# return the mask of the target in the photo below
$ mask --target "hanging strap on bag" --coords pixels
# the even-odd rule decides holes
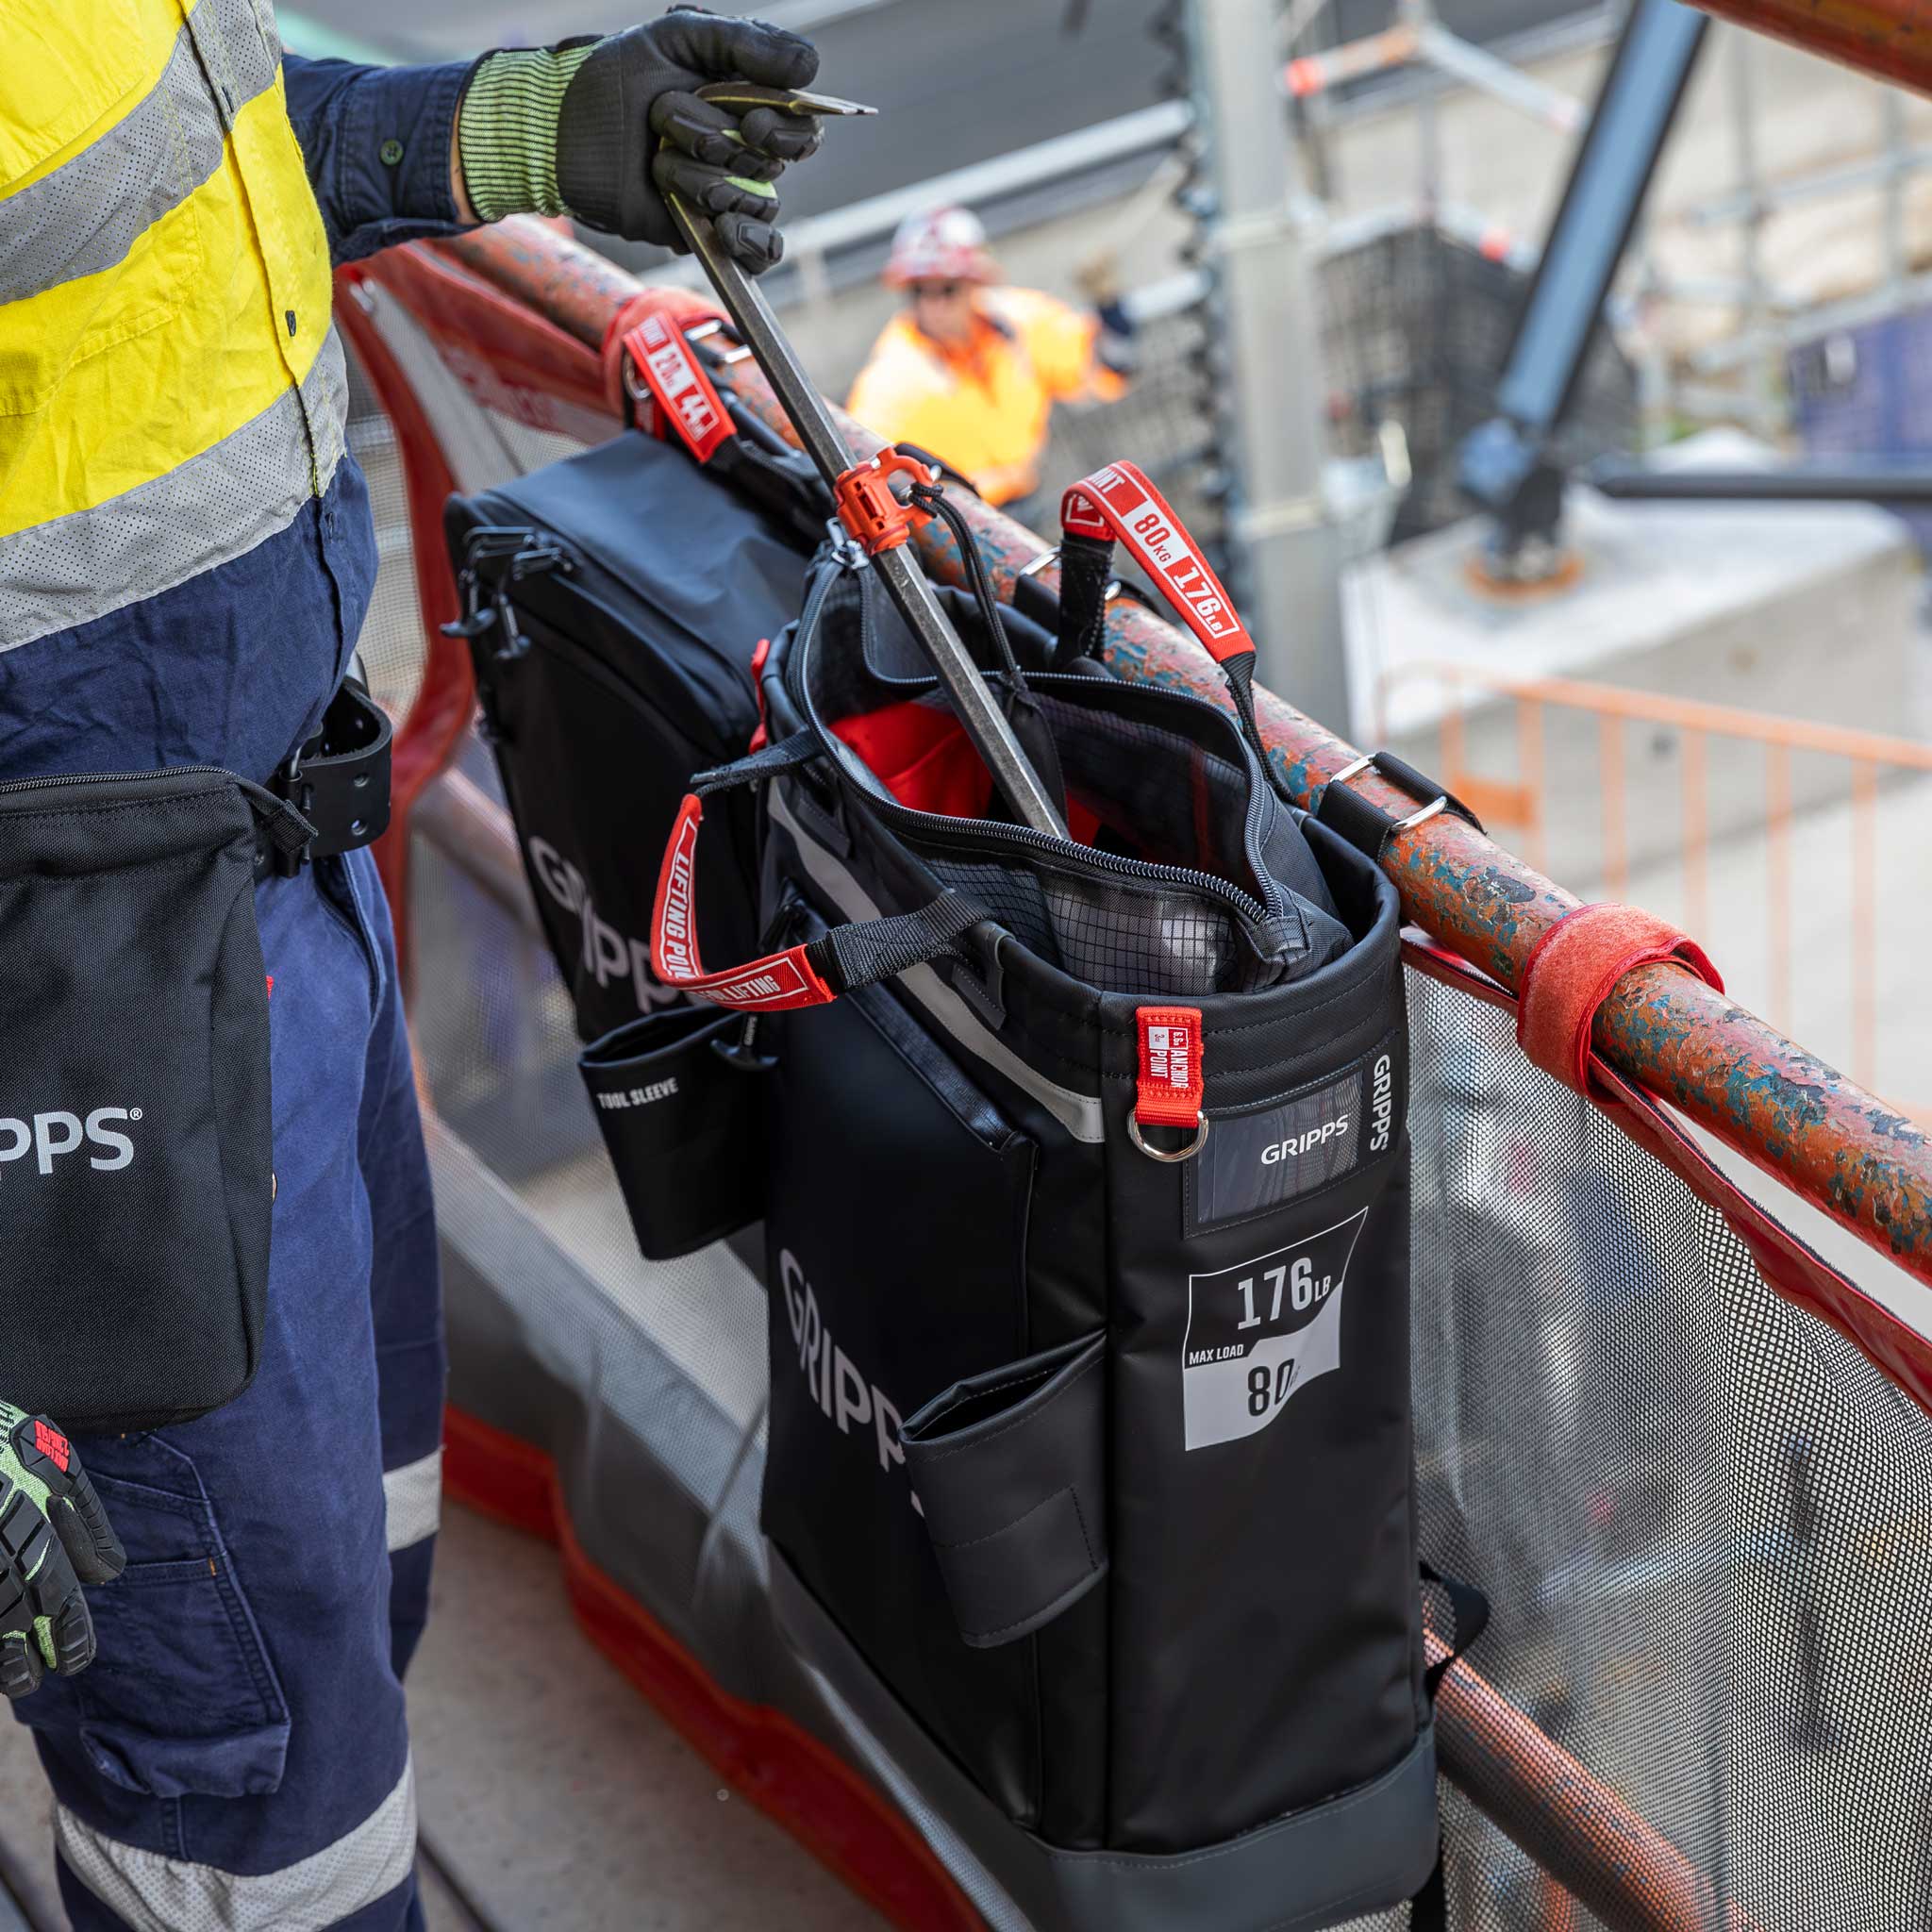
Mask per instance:
[[[662,984],[724,1007],[748,1011],[784,1010],[828,1004],[841,993],[933,960],[990,915],[974,903],[949,890],[913,912],[844,924],[824,935],[724,971],[707,972],[698,950],[695,858],[705,796],[713,791],[767,779],[817,758],[821,750],[808,733],[801,732],[732,765],[696,775],[674,824],[658,883],[651,926],[652,967]]]
[[[1484,1632],[1491,1618],[1491,1605],[1486,1594],[1472,1584],[1441,1572],[1424,1558],[1419,1566],[1423,1580],[1442,1590],[1450,1602],[1452,1620],[1450,1640],[1441,1656],[1429,1665],[1424,1674],[1424,1690],[1433,1706],[1444,1676]],[[1441,1849],[1429,1877],[1411,1904],[1410,1932],[1448,1932],[1447,1900],[1444,1865]]]
[[[1107,589],[1111,576],[1115,543],[1122,543],[1223,671],[1244,735],[1266,771],[1272,771],[1254,709],[1255,644],[1227,592],[1175,512],[1137,464],[1123,460],[1108,465],[1068,488],[1062,499],[1060,626],[1055,665],[1061,667],[1076,656],[1098,657],[1103,640]]]

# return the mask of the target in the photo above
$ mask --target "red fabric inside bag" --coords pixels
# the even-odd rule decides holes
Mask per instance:
[[[948,711],[912,699],[837,722],[830,728],[858,755],[902,806],[938,815],[972,820],[988,818],[992,799],[992,777],[957,719]],[[1068,800],[1069,831],[1077,843],[1092,845],[1102,825],[1097,814],[1075,799]]]

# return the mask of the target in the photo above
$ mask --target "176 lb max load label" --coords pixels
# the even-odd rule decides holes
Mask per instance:
[[[1366,1208],[1300,1242],[1212,1273],[1189,1277],[1189,1320],[1183,1350],[1185,1445],[1188,1452],[1253,1435],[1268,1425],[1300,1389],[1340,1365],[1342,1307],[1347,1268],[1367,1217]]]

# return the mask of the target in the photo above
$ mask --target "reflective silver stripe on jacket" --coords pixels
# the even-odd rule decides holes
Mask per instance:
[[[442,1453],[441,1447],[431,1456],[384,1474],[383,1482],[387,1510],[387,1547],[391,1553],[406,1549],[437,1534],[439,1530],[441,1494]]]
[[[0,302],[15,302],[121,263],[143,230],[185,201],[213,175],[223,157],[227,126],[245,103],[272,87],[277,62],[251,0],[199,0],[154,89],[123,120],[81,152],[6,200],[0,214]]]
[[[343,452],[347,405],[346,371],[341,344],[332,328],[305,381],[217,443],[160,476],[106,502],[0,538],[0,652],[150,598],[246,552],[291,523],[308,500],[326,490]]]
[[[370,1817],[342,1838],[310,1857],[272,1874],[241,1875],[130,1846],[89,1827],[63,1805],[56,1807],[56,1837],[58,1855],[80,1882],[135,1932],[322,1932],[387,1897],[409,1876],[416,1857],[417,1819],[412,1767],[407,1763],[401,1779]]]

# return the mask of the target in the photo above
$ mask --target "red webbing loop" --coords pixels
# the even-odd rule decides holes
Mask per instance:
[[[654,432],[661,439],[667,425],[679,435],[700,465],[708,461],[723,442],[738,433],[714,383],[679,326],[660,313],[648,316],[621,339],[629,362],[646,386],[655,406]]]
[[[662,983],[727,1008],[749,1010],[779,1010],[826,1004],[838,997],[809,959],[808,944],[802,943],[724,972],[706,974],[699,957],[696,928],[694,856],[703,816],[702,800],[694,794],[686,795],[668,842],[656,893],[651,928],[652,967]]]
[[[679,332],[709,319],[727,324],[729,319],[720,308],[685,290],[649,289],[622,304],[604,330],[599,351],[603,391],[609,409],[622,420],[629,419],[629,398],[625,378],[626,357],[625,338],[650,316],[662,316]]]
[[[1254,653],[1254,643],[1228,595],[1176,515],[1144,474],[1131,462],[1118,460],[1071,486],[1063,494],[1061,519],[1066,533],[1124,544],[1218,664]]]
[[[763,688],[763,675],[772,647],[772,640],[768,637],[759,640],[751,659],[750,670],[758,710],[758,724],[747,747],[748,753],[755,753],[766,747],[770,742],[766,699]]]
[[[1201,1124],[1204,1092],[1202,1019],[1198,1007],[1148,1007],[1138,1008],[1139,1068],[1134,1119],[1142,1124],[1192,1129]]]
[[[1580,907],[1545,932],[1525,961],[1518,990],[1517,1040],[1528,1058],[1545,1072],[1581,1092],[1589,1090],[1592,1025],[1597,1010],[1624,975],[1638,966],[1664,961],[1681,966],[1722,992],[1722,976],[1700,946],[1668,922],[1626,904],[1606,903]]]

